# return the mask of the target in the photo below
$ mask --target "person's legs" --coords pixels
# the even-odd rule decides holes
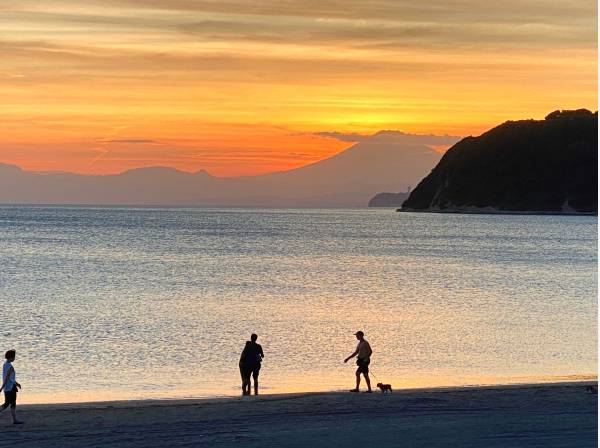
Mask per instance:
[[[369,374],[369,366],[370,362],[369,361],[365,361],[361,367],[361,371],[365,379],[365,381],[367,385],[367,392],[372,392]]]
[[[245,393],[245,381],[243,369],[241,365],[239,367],[241,380],[242,384],[242,390],[243,396]]]
[[[5,410],[8,405],[10,405],[13,424],[19,424],[24,422],[22,422],[17,420],[16,415],[16,402],[17,394],[15,390],[12,391],[7,393],[5,393],[5,404],[1,407]]]
[[[254,389],[255,395],[258,395],[258,380],[260,368],[260,365],[258,365],[258,366],[254,368],[252,374],[254,382]]]
[[[240,366],[240,370],[242,381],[242,391],[243,395],[249,395],[250,393],[250,373],[247,368],[247,367],[244,366]]]
[[[251,393],[251,370],[249,369],[247,369],[245,373],[244,383],[245,385],[245,389],[244,394],[246,395],[250,395]]]
[[[367,386],[369,392],[372,391],[371,388],[370,378],[368,372],[368,370],[364,375]]]
[[[11,405],[11,412],[13,420],[13,424],[21,424],[24,422],[16,419],[16,404],[12,404],[14,405]]]
[[[358,392],[361,380],[360,378],[361,370],[360,365],[356,371],[356,387],[352,390]]]

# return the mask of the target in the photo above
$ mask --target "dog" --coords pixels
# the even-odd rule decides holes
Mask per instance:
[[[593,394],[597,394],[598,392],[598,391],[597,387],[589,385],[586,387],[586,391],[589,393]]]
[[[378,384],[376,386],[383,392],[381,393],[385,393],[388,391],[391,393],[393,393],[392,386],[389,384],[376,383]]]

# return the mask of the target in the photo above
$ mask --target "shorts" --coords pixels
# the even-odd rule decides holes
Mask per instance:
[[[361,358],[357,359],[356,363],[358,367],[356,371],[356,375],[360,375],[361,373],[366,376],[369,372],[369,368],[370,360],[368,359],[359,359]]]
[[[12,390],[7,392],[6,390],[4,393],[5,397],[5,401],[4,405],[7,406],[9,405],[16,406],[17,392],[17,390],[16,385]]]
[[[260,367],[261,369],[261,363],[254,365],[240,365],[240,372],[242,380],[249,380],[251,376],[255,379],[257,379],[259,375]]]

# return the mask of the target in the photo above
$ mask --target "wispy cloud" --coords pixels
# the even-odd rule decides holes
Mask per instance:
[[[388,143],[414,145],[422,145],[433,146],[454,144],[462,138],[458,136],[442,135],[432,135],[412,134],[394,130],[383,130],[374,134],[368,135],[353,133],[331,132],[320,132],[313,134],[319,136],[332,138],[346,142],[353,142]]]
[[[108,140],[101,140],[101,142],[106,143],[115,143],[134,144],[157,144],[158,142],[154,140],[146,139],[112,139]]]
[[[122,131],[127,128],[127,126],[121,125],[114,128],[107,134],[105,138],[98,140],[98,146],[92,148],[91,151],[98,153],[89,161],[89,167],[94,165],[101,160],[109,155],[110,151],[108,143],[116,136]]]

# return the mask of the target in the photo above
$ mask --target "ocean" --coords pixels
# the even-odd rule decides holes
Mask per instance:
[[[342,362],[357,346],[353,333],[361,329],[374,350],[371,366],[374,381],[390,382],[396,388],[540,382],[595,378],[597,366],[597,217],[434,214],[397,213],[390,209],[314,210],[1,206],[0,211],[0,350],[17,349],[17,380],[24,386],[18,400],[27,403],[228,396],[240,393],[238,361],[245,342],[254,331],[266,354],[260,376],[263,393],[342,390],[353,388],[355,364]]]

